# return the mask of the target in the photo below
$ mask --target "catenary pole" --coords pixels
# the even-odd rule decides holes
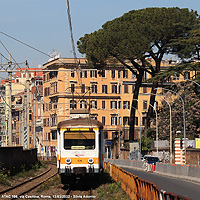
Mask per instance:
[[[8,74],[9,77],[7,78],[9,79],[8,86],[9,93],[8,102],[8,146],[11,147],[12,145],[12,103],[11,99],[12,93],[12,73],[11,68],[12,64],[11,59],[11,53],[9,53],[9,58],[8,69],[9,67]]]
[[[34,80],[34,84],[35,88],[34,86],[33,101],[33,105],[34,103],[33,108],[33,122],[34,120],[33,127],[33,148],[36,148],[36,80]]]

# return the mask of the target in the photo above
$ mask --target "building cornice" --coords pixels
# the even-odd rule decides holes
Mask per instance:
[[[85,98],[83,99],[121,99],[121,96],[105,96],[107,95],[103,96],[91,95],[90,96],[88,95],[83,97]],[[58,98],[62,98],[77,99],[82,99],[82,96],[76,95],[58,95],[60,94],[49,97],[50,99],[53,98],[57,97]]]

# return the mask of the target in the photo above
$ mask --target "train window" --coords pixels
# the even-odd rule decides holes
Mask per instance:
[[[95,147],[95,132],[93,131],[65,131],[64,134],[64,148],[69,150],[69,149],[73,150],[82,149],[94,149]]]

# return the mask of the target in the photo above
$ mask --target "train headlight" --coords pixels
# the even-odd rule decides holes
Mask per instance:
[[[88,161],[89,164],[93,164],[94,163],[94,159],[93,158],[89,158]]]
[[[71,164],[71,159],[69,158],[67,158],[66,161],[67,164]]]

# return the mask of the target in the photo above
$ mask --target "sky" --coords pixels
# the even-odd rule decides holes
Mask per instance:
[[[17,63],[22,63],[27,60],[30,67],[34,68],[42,65],[48,61],[49,57],[47,56],[55,51],[63,57],[73,58],[70,33],[67,12],[66,0],[0,0],[0,31],[13,37],[45,53],[45,54],[38,52],[0,33],[0,53],[7,58],[9,57],[7,51],[11,52],[12,56]],[[121,16],[125,13],[131,10],[136,10],[151,7],[174,7],[187,8],[195,10],[200,14],[200,0],[138,0],[140,1],[132,0],[69,0],[75,46],[79,38],[85,35],[93,32],[99,30],[104,23]],[[0,56],[0,63],[8,63],[5,59]],[[77,58],[82,56],[76,48]],[[23,67],[25,66],[21,65],[19,66]]]

